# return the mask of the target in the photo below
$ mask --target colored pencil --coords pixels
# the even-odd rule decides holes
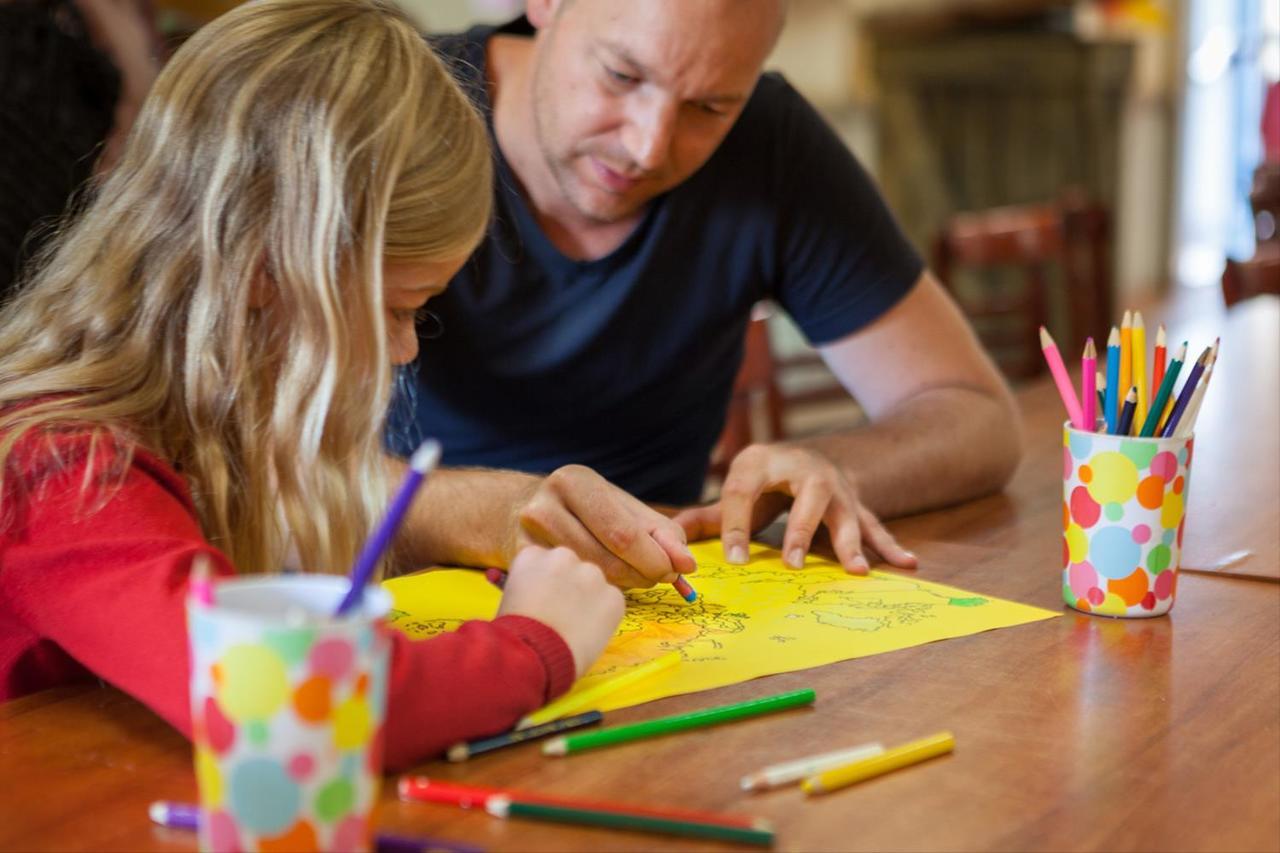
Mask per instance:
[[[1076,429],[1087,429],[1085,424],[1081,406],[1058,349],[1052,337],[1045,327],[1040,326],[1040,337],[1042,350],[1054,381],[1067,411],[1069,420]]]
[[[349,590],[336,609],[335,616],[344,616],[361,602],[365,587],[386,550],[390,545],[421,484],[425,481],[440,459],[441,447],[435,440],[429,439],[419,446],[412,456],[403,481],[386,514],[359,554],[350,572],[351,581]]]
[[[213,606],[215,602],[215,595],[208,555],[204,553],[198,553],[193,558],[190,571],[189,588],[189,596],[192,601],[203,606]]]
[[[446,755],[450,762],[463,762],[476,755],[571,730],[599,723],[603,718],[601,711],[590,711],[585,713],[552,721],[523,729],[517,729],[492,737],[456,744],[448,749]]]
[[[944,731],[888,750],[880,755],[854,762],[843,767],[830,770],[806,780],[802,785],[803,790],[810,795],[830,792],[934,757],[949,753],[954,749],[954,737],[951,732]]]
[[[1131,427],[1136,407],[1137,393],[1135,388],[1131,386],[1126,396],[1118,421],[1116,434],[1124,436],[1131,435]]]
[[[630,814],[637,814],[658,818],[699,822],[738,827],[753,827],[759,822],[754,816],[675,808],[640,806],[620,802],[550,795],[512,789],[473,785],[462,785],[419,777],[401,777],[397,786],[401,800],[425,801],[458,806],[464,808],[484,808],[493,798],[503,798],[511,801]]]
[[[1174,437],[1190,437],[1193,433],[1200,409],[1215,367],[1219,342],[1215,341],[1204,373],[1198,386],[1195,391],[1179,426],[1174,433]]]
[[[682,576],[677,576],[676,580],[671,583],[676,590],[686,602],[691,603],[697,600],[697,593],[686,579]]]
[[[1211,349],[1207,348],[1193,366],[1189,375],[1180,392],[1168,419],[1163,429],[1160,433],[1161,437],[1170,437],[1174,435],[1178,424],[1188,405],[1206,365]]]
[[[1096,394],[1098,401],[1099,411],[1104,412],[1104,429],[1106,429],[1105,424],[1106,394],[1106,390],[1107,386],[1105,377],[1102,371],[1097,371],[1095,379],[1097,389]]]
[[[1140,311],[1135,311],[1131,331],[1131,341],[1132,345],[1131,354],[1132,384],[1137,388],[1138,394],[1137,406],[1135,412],[1135,424],[1140,424],[1145,420],[1148,401],[1146,367],[1146,352],[1145,325]]]
[[[601,699],[635,683],[657,675],[681,662],[683,656],[678,652],[670,652],[637,667],[626,673],[599,683],[588,689],[562,697],[525,717],[516,726],[517,730],[531,727],[556,719],[599,707]]]
[[[1120,376],[1120,334],[1118,329],[1113,326],[1108,337],[1107,354],[1107,378],[1105,386],[1107,395],[1104,410],[1104,416],[1107,426],[1107,433],[1115,434],[1119,410]]]
[[[768,766],[741,778],[740,787],[747,791],[768,789],[792,783],[825,771],[880,754],[885,750],[880,742],[874,742],[851,748],[827,752]]]
[[[404,853],[436,851],[443,853],[483,853],[483,848],[455,841],[424,837],[410,837],[378,832],[374,837],[376,853]],[[155,801],[149,805],[148,814],[152,822],[169,828],[196,831],[198,827],[202,808],[193,804],[169,801]]]
[[[566,823],[710,839],[771,847],[775,839],[771,824],[761,819],[752,827],[728,826],[722,824],[654,817],[646,814],[576,808],[511,800],[501,797],[496,797],[489,800],[485,807],[489,814],[501,818],[516,817],[560,823]]]
[[[1151,407],[1138,435],[1145,437],[1151,437],[1155,435],[1161,413],[1163,412],[1186,357],[1187,345],[1185,341],[1175,354],[1174,358],[1162,380],[1161,387],[1152,401]]]
[[[603,729],[595,732],[555,738],[543,745],[543,753],[547,755],[562,756],[597,748],[709,726],[716,725],[811,704],[815,701],[816,695],[812,689],[804,689],[753,700],[632,724]]]
[[[1119,389],[1128,389],[1132,384],[1132,313],[1127,309],[1123,316],[1120,331],[1120,364]]]
[[[1097,354],[1095,345],[1092,337],[1088,337],[1084,349],[1082,359],[1082,386],[1081,401],[1083,416],[1084,428],[1090,431],[1096,430],[1097,417],[1096,413],[1097,407],[1097,373],[1096,368]]]
[[[1155,398],[1162,382],[1166,367],[1167,350],[1165,325],[1160,324],[1157,330],[1152,365],[1152,379],[1150,387],[1151,400]]]

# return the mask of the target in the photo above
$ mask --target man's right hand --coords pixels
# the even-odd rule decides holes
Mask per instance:
[[[650,587],[658,583],[675,581],[677,575],[696,571],[696,563],[688,549],[683,527],[612,484],[586,466],[568,465],[533,483],[527,499],[517,508],[508,554],[528,545],[563,546],[574,552],[580,559],[599,565],[608,581],[619,588]]]

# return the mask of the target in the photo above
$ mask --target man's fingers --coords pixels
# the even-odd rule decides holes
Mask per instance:
[[[684,533],[672,531],[664,527],[653,530],[652,536],[654,540],[666,553],[675,571],[682,574],[696,571],[697,565],[686,543],[681,537]],[[674,581],[674,576],[667,581]]]
[[[753,509],[760,496],[763,486],[760,473],[735,464],[731,468],[722,488],[720,498],[721,534],[725,558],[731,564],[743,565],[748,561]]]
[[[536,499],[525,507],[520,516],[520,531],[517,538],[518,545],[532,544],[550,548],[561,546],[570,548],[581,560],[598,564],[610,583],[621,588],[650,587],[656,582],[607,550],[573,513],[567,510],[556,501],[549,499]]]
[[[648,516],[661,517],[642,503],[624,492],[611,486],[588,469],[571,467],[558,470],[548,477],[548,483],[557,493],[567,509],[610,554],[627,564],[646,579],[644,587],[667,578],[674,579],[675,570],[666,550],[657,543],[649,533]]]
[[[845,570],[853,574],[864,575],[869,572],[869,565],[862,551],[862,532],[858,518],[858,512],[852,511],[844,504],[832,503],[825,519],[831,540],[832,547],[839,562]]]
[[[672,520],[681,526],[686,535],[686,541],[697,541],[717,537],[720,532],[720,507],[718,502],[710,505],[689,508],[681,511],[674,516]]]
[[[805,555],[809,552],[813,538],[827,513],[832,495],[830,487],[818,479],[813,479],[802,487],[792,503],[783,540],[783,558],[786,563],[794,568],[803,568]]]
[[[876,517],[863,507],[861,511],[863,535],[866,545],[871,547],[889,564],[898,568],[913,569],[918,568],[918,561],[915,555],[903,548]]]

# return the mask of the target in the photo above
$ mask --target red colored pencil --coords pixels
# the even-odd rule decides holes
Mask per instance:
[[[420,776],[403,776],[398,783],[398,792],[401,799],[426,801],[456,805],[465,808],[484,808],[492,797],[501,797],[511,801],[619,813],[714,824],[733,827],[756,828],[759,819],[750,816],[679,809],[646,807],[606,801],[552,796],[517,790],[475,785],[462,785],[434,780]]]
[[[1157,331],[1152,364],[1151,389],[1149,399],[1153,400],[1157,394],[1166,369],[1167,351],[1166,333],[1164,325],[1160,324]]]

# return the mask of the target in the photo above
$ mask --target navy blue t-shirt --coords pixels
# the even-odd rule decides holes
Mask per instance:
[[[410,391],[397,402],[389,432],[392,449],[406,454],[426,435],[442,440],[445,464],[513,468],[542,474],[569,463],[585,464],[643,500],[684,505],[699,498],[711,450],[723,426],[751,308],[758,300],[771,299],[783,307],[816,346],[834,341],[873,321],[905,295],[922,272],[922,263],[897,226],[868,176],[816,111],[779,75],[763,74],[738,121],[709,161],[686,182],[652,202],[636,228],[615,251],[598,260],[580,261],[563,256],[539,228],[504,157],[497,151],[495,219],[484,242],[443,294],[427,306],[443,321],[443,334],[424,338]],[[485,44],[496,28],[485,26],[432,42],[492,123],[485,85]],[[497,31],[532,33],[524,19]]]

